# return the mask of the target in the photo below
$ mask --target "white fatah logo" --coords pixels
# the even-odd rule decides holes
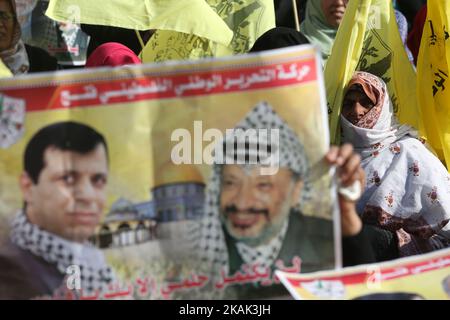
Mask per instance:
[[[302,283],[302,286],[312,294],[322,299],[342,299],[345,295],[345,288],[344,284],[340,281],[324,280],[317,280],[315,281]]]

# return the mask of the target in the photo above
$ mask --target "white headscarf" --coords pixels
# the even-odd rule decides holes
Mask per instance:
[[[417,137],[417,133],[409,126],[399,125],[395,118],[385,83],[379,77],[363,72],[357,72],[350,83],[362,83],[380,91],[379,96],[382,100],[381,108],[378,113],[369,111],[355,126],[341,115],[343,142],[350,142],[362,157],[362,166],[366,174],[366,183],[365,190],[357,206],[358,211],[362,216],[364,222],[377,225],[396,233],[398,237],[400,254],[404,256],[431,251],[450,245],[450,176],[442,164],[423,144]],[[365,122],[366,117],[375,120],[371,127],[361,128],[360,124]]]

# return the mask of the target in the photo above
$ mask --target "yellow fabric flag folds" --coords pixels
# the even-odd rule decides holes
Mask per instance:
[[[215,11],[203,0],[107,0],[103,1],[95,0],[50,0],[49,6],[46,15],[55,21],[111,26],[139,30],[155,29],[176,31],[199,36],[224,45],[228,45],[233,37],[233,33],[227,25]]]
[[[0,78],[2,78],[11,77],[12,75],[11,71],[6,67],[1,59],[0,60]]]
[[[162,30],[156,32],[147,44],[143,51],[142,58],[143,62],[150,62],[172,60],[192,59],[216,56],[224,56],[248,52],[258,37],[268,30],[275,27],[275,18],[274,5],[272,0],[206,0],[212,10],[223,19],[228,26],[233,32],[233,37],[229,45],[225,45],[210,38],[184,33]]]
[[[427,17],[423,32],[417,66],[417,86],[418,98],[429,142],[436,152],[440,159],[445,159],[449,173],[450,171],[450,82],[448,78],[450,74],[449,66],[450,58],[450,36],[449,32],[450,24],[450,2],[443,0],[434,0],[428,2]]]
[[[339,119],[344,91],[348,82],[355,70],[365,71],[379,76],[386,82],[396,115],[401,123],[411,125],[420,131],[421,136],[426,134],[422,123],[417,100],[415,87],[416,75],[407,55],[400,37],[391,0],[350,0],[343,20],[338,31],[332,50],[331,55],[325,67],[324,73],[330,117],[330,126],[331,142],[340,143],[340,132]]]

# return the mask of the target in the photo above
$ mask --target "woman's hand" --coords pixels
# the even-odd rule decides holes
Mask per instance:
[[[336,166],[339,181],[341,186],[346,187],[350,186],[357,181],[359,181],[362,188],[365,184],[365,173],[361,166],[361,159],[359,155],[353,152],[353,147],[349,144],[345,144],[339,147],[332,145],[325,158],[328,164]],[[350,200],[339,193],[339,203],[341,214],[341,220],[342,236],[353,236],[358,234],[362,228],[362,222],[356,211],[355,201]]]

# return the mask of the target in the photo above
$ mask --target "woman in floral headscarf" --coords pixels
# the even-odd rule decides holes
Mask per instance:
[[[366,174],[366,181],[365,191],[358,204],[357,209],[364,222],[389,230],[397,237],[400,256],[406,256],[430,251],[450,246],[450,176],[442,164],[423,144],[417,137],[416,133],[411,127],[398,124],[393,113],[393,109],[385,83],[379,78],[366,72],[357,72],[349,82],[342,109],[341,122],[343,141],[351,143],[362,158],[362,166]]]
[[[3,62],[9,69],[15,75],[27,73],[29,66],[28,56],[23,42],[20,40],[21,36],[21,30],[17,18],[15,6],[15,1],[11,0],[0,0],[0,57]]]

